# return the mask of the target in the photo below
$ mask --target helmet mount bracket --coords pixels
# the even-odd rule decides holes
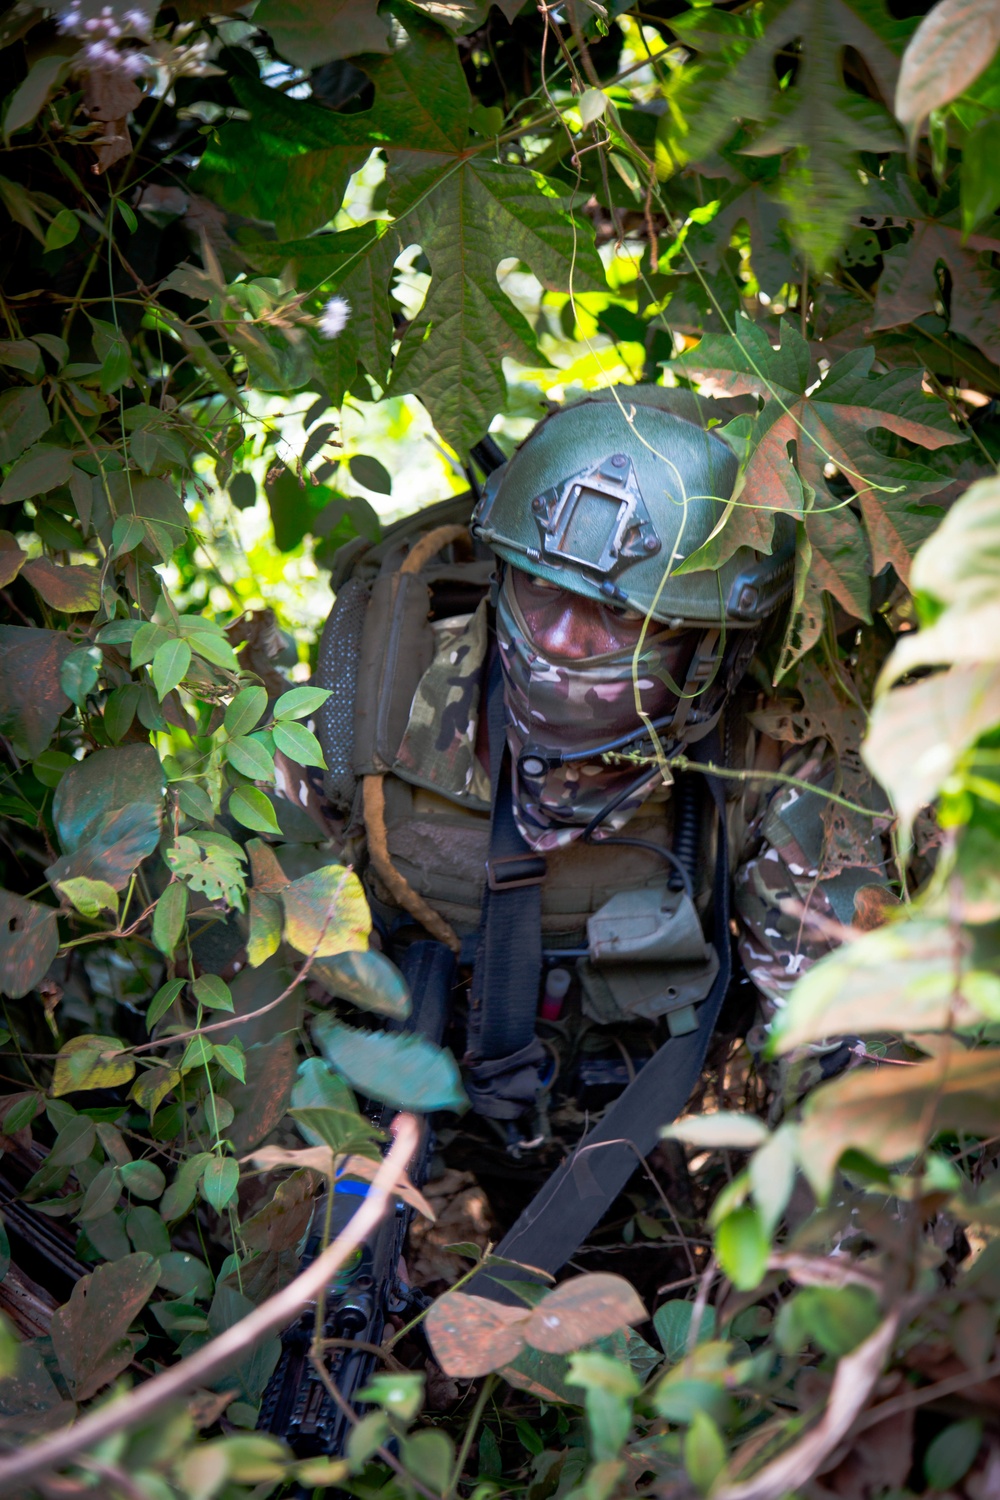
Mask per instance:
[[[551,565],[573,564],[603,578],[610,578],[630,564],[654,556],[663,546],[646,508],[631,458],[616,452],[535,496],[530,507],[540,535],[539,558]]]

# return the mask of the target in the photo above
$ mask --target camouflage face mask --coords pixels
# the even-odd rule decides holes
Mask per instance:
[[[519,773],[516,760],[528,742],[551,749],[581,751],[598,747],[637,727],[636,690],[645,713],[654,719],[667,713],[677,700],[665,679],[673,680],[672,667],[683,677],[683,658],[692,654],[695,636],[689,631],[662,631],[644,644],[634,679],[634,646],[581,659],[545,656],[535,643],[513,592],[509,572],[500,590],[497,609],[497,637],[503,671],[508,740],[514,762],[514,807],[516,824],[531,847],[542,850],[563,846],[578,838],[596,815],[638,778],[636,768],[617,769],[597,760],[565,764],[533,778]],[[653,776],[644,787],[624,800],[595,831],[595,839],[621,830],[658,782]]]

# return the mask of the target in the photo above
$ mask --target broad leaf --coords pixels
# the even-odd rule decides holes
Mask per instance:
[[[51,1093],[56,1097],[77,1091],[115,1087],[131,1081],[135,1073],[135,1061],[123,1051],[125,1044],[115,1037],[85,1035],[74,1038],[63,1046],[56,1059]]]
[[[530,1315],[523,1329],[525,1341],[533,1347],[547,1353],[568,1353],[635,1323],[644,1322],[648,1315],[644,1305],[628,1282],[621,1277],[610,1273],[592,1273],[572,1278],[546,1294]]]
[[[67,482],[72,472],[74,453],[70,450],[38,444],[16,461],[0,488],[0,504],[19,502],[53,490]]]
[[[164,790],[164,775],[157,753],[148,745],[131,745],[122,748],[98,751],[72,766],[60,781],[53,800],[53,816],[63,852],[71,853],[79,849],[94,836],[107,813],[115,811],[127,803],[144,803],[154,808],[161,807]]]
[[[123,807],[103,815],[92,838],[69,855],[64,856],[46,868],[46,876],[53,885],[78,877],[107,882],[116,891],[122,890],[141,861],[155,850],[159,841],[163,807],[143,802],[127,802]]]
[[[456,1064],[450,1052],[418,1036],[377,1032],[363,1032],[343,1025],[323,1015],[313,1023],[314,1038],[327,1059],[361,1094],[399,1108],[428,1112],[444,1109],[462,1111],[468,1106]]]
[[[53,908],[34,901],[29,901],[11,892],[0,889],[0,992],[14,999],[22,997],[35,987],[44,976],[55,958],[59,947],[57,914]]]
[[[270,34],[279,53],[291,62],[307,69],[314,69],[326,63],[362,53],[386,53],[391,49],[389,20],[378,16],[378,0],[303,0],[265,0],[255,14],[255,23]]]
[[[750,456],[732,514],[717,545],[710,543],[684,560],[678,573],[725,561],[742,543],[770,552],[776,513],[784,511],[801,518],[817,496],[820,509],[833,501],[823,471],[832,462],[856,491],[870,541],[875,572],[889,562],[906,578],[915,544],[904,504],[943,487],[946,478],[912,459],[888,456],[873,445],[867,434],[880,427],[931,450],[963,441],[942,402],[921,393],[919,376],[903,371],[872,375],[873,350],[859,348],[836,363],[815,389],[809,347],[790,323],[783,323],[781,346],[773,349],[763,329],[741,317],[735,336],[707,334],[696,348],[674,363],[687,374],[709,375],[730,394],[755,394],[766,401],[754,424]],[[849,556],[844,555],[845,536],[836,557],[838,577],[846,574],[843,597],[858,603],[859,572],[866,562],[858,533]]]
[[[921,22],[906,50],[900,71],[895,101],[896,115],[914,133],[931,113],[949,103],[965,90],[987,66],[1000,46],[1000,12],[991,0],[939,0]],[[950,1481],[940,1487],[948,1488]]]
[[[66,632],[0,624],[0,731],[9,738],[16,752],[25,759],[33,759],[45,750],[63,713],[70,709],[70,702],[60,684],[61,663],[76,648]]]
[[[153,1257],[147,1254],[134,1254],[102,1266],[76,1283],[69,1302],[57,1310],[52,1319],[52,1340],[62,1373],[76,1400],[85,1400],[117,1376],[131,1362],[134,1346],[127,1331],[155,1289],[160,1270]]]
[[[343,952],[334,958],[315,962],[312,973],[332,995],[349,1001],[358,1008],[397,1019],[405,1019],[411,1012],[410,990],[402,974],[382,952],[370,949]]]
[[[284,938],[301,953],[325,957],[366,948],[371,927],[371,916],[362,886],[356,874],[342,866],[330,865],[303,876],[287,885],[280,893],[285,915]]]
[[[41,388],[33,386],[9,389],[0,396],[0,463],[11,464],[27,448],[46,432],[51,425],[49,414]]]
[[[100,603],[100,569],[85,566],[59,565],[44,557],[27,562],[21,570],[21,574],[50,606],[57,611],[70,614],[95,611]]]
[[[461,1378],[474,1378],[487,1374],[516,1359],[524,1347],[524,1327],[530,1315],[528,1309],[508,1306],[481,1297],[455,1291],[446,1293],[433,1303],[426,1316],[425,1327],[435,1358],[445,1373]]]

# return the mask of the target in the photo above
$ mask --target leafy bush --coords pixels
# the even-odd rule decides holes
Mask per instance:
[[[400,1018],[409,1004],[402,978],[369,946],[370,912],[302,769],[320,765],[305,639],[290,640],[295,582],[355,535],[376,536],[394,480],[376,454],[348,450],[344,414],[425,410],[454,489],[467,453],[496,417],[515,436],[541,408],[539,394],[642,378],[751,398],[724,430],[743,460],[725,526],[686,567],[717,565],[743,542],[768,550],[778,513],[793,518],[799,545],[787,635],[760,669],[766,727],[791,743],[825,738],[839,759],[835,795],[856,803],[871,771],[892,799],[900,908],[873,910],[797,988],[768,1044],[777,1058],[836,1034],[857,1037],[858,1068],[764,1120],[722,1109],[678,1123],[713,1248],[691,1242],[685,1292],[646,1310],[618,1277],[582,1277],[544,1295],[565,1326],[554,1344],[536,1307],[507,1313],[453,1289],[430,1311],[429,1336],[446,1373],[483,1380],[470,1415],[425,1416],[423,1376],[388,1359],[343,1460],[294,1462],[281,1444],[249,1431],[279,1348],[273,1332],[251,1344],[195,1398],[40,1452],[64,1487],[142,1497],[262,1495],[293,1482],[450,1497],[463,1485],[596,1500],[633,1492],[724,1497],[994,1490],[1000,1445],[978,1410],[953,1422],[949,1400],[976,1387],[991,1412],[997,1300],[998,767],[996,398],[1000,395],[997,14],[985,0],[942,0],[919,26],[872,0],[624,8],[418,3],[175,3],[153,13],[75,0],[58,12],[21,0],[2,20],[5,136],[0,531],[3,883],[0,898],[9,1233],[20,1245],[43,1233],[73,1288],[0,1342],[0,1411],[12,1438],[64,1429],[82,1402],[195,1356],[289,1279],[321,1178],[380,1155],[347,1082],[414,1110],[462,1104],[454,1063],[441,1048],[349,1025],[356,1009]],[[253,571],[239,540],[266,501],[274,613],[244,611]],[[829,858],[849,866],[854,852],[830,802]],[[654,1240],[669,1232],[643,1200],[626,1228]],[[262,1187],[249,1160],[293,1174]],[[628,1330],[650,1310],[655,1344]]]

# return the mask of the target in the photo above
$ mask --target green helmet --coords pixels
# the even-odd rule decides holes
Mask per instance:
[[[668,624],[753,626],[773,611],[791,587],[794,562],[793,544],[764,559],[744,546],[720,569],[678,575],[672,570],[710,537],[734,488],[738,465],[732,450],[696,420],[712,403],[689,393],[648,384],[603,390],[551,414],[537,426],[508,462],[491,474],[473,517],[473,531],[507,562],[586,597],[640,612]]]

